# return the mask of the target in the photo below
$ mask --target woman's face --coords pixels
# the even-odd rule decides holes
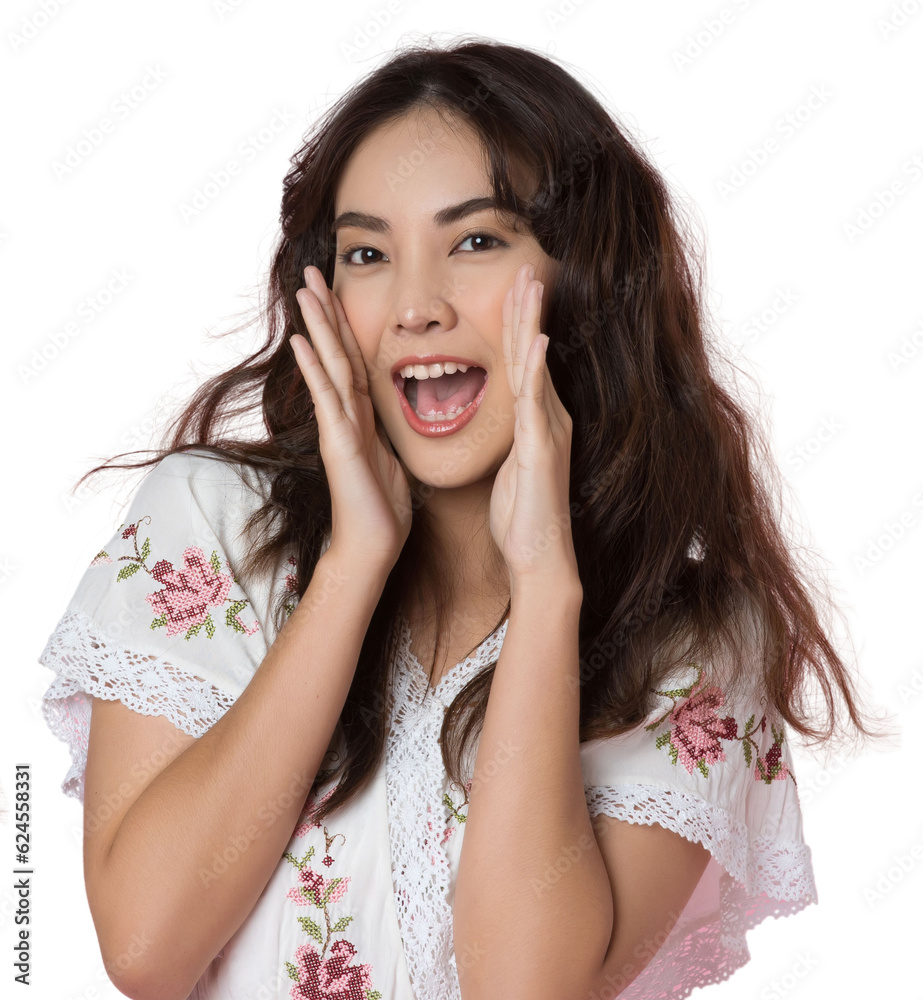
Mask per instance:
[[[332,288],[343,305],[368,369],[372,404],[402,464],[418,482],[449,488],[492,478],[511,450],[514,432],[514,398],[506,371],[502,341],[502,304],[519,268],[526,262],[535,265],[535,278],[546,285],[542,312],[547,308],[556,262],[542,251],[523,218],[499,217],[490,206],[439,220],[438,214],[476,198],[491,198],[491,190],[477,139],[464,127],[451,128],[431,110],[406,116],[372,133],[356,150],[344,170],[335,197],[337,257]],[[441,357],[472,363],[470,375],[428,367]],[[398,372],[408,365],[425,365],[429,380],[410,380],[400,394],[396,386],[405,385]],[[513,175],[519,195],[529,195],[528,178]],[[410,412],[409,396],[415,412],[436,418],[428,421]]]

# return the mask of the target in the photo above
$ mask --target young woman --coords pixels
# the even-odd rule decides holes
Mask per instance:
[[[41,658],[59,674],[46,693],[46,719],[75,753],[64,791],[84,798],[86,893],[108,972],[119,989],[134,998],[515,998],[678,997],[730,975],[750,958],[744,934],[767,915],[792,914],[817,899],[788,743],[790,731],[817,743],[847,730],[871,736],[846,672],[820,623],[819,605],[790,556],[757,465],[754,428],[715,376],[707,349],[697,258],[658,173],[591,94],[551,59],[511,45],[472,41],[401,51],[339,101],[294,158],[286,184],[262,349],[199,389],[138,489],[123,523],[93,560]],[[233,433],[231,418],[260,412],[262,435]],[[826,699],[822,718],[806,710],[810,679]]]

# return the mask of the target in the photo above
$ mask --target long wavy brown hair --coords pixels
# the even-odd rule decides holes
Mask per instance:
[[[267,331],[264,344],[233,368],[207,380],[166,430],[162,446],[146,461],[96,466],[82,478],[108,468],[137,468],[193,447],[266,474],[271,494],[246,522],[255,544],[240,577],[272,571],[284,557],[296,553],[298,594],[304,594],[331,526],[330,498],[310,396],[287,339],[297,332],[309,337],[295,295],[307,265],[315,265],[333,283],[335,242],[330,234],[337,183],[353,151],[373,130],[413,111],[430,107],[472,127],[482,142],[497,203],[524,215],[543,250],[561,264],[547,311],[548,369],[573,423],[570,521],[584,596],[580,620],[580,741],[618,735],[637,725],[652,710],[654,692],[675,668],[693,662],[722,664],[722,685],[760,688],[767,714],[801,734],[806,746],[847,736],[874,737],[849,674],[832,643],[828,617],[833,608],[826,586],[808,580],[805,553],[796,564],[781,526],[784,513],[774,490],[778,477],[763,432],[717,375],[722,358],[707,334],[701,244],[644,150],[580,82],[552,59],[521,47],[468,37],[450,45],[417,44],[396,53],[333,104],[295,153],[284,181],[280,230],[259,320]],[[314,815],[318,820],[364,789],[384,754],[395,620],[423,580],[439,581],[423,485],[413,491],[413,525],[370,622],[339,722],[344,751],[335,768],[319,774],[314,784],[340,773],[338,788]],[[447,774],[464,787],[463,759],[482,726],[495,663],[466,684],[446,713],[440,739]],[[526,166],[539,181],[530,201],[520,198],[510,178],[515,164]],[[245,441],[232,423],[261,411],[262,429]],[[447,596],[436,584],[439,629]],[[283,627],[285,597],[272,612]]]

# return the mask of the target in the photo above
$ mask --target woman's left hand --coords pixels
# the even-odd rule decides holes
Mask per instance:
[[[514,442],[511,451],[496,475],[490,502],[490,530],[504,557],[512,586],[534,577],[549,583],[563,583],[562,573],[578,581],[569,510],[569,486],[572,419],[556,393],[544,359],[548,337],[540,332],[542,282],[530,278],[534,273],[533,265],[522,265],[503,302],[502,340],[507,374],[515,400]]]

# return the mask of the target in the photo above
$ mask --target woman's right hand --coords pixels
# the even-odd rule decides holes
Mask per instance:
[[[289,338],[296,360],[311,393],[319,429],[319,446],[331,493],[332,523],[330,549],[391,569],[409,534],[412,516],[409,483],[383,428],[378,425],[369,392],[368,375],[362,355],[339,298],[327,287],[319,268],[305,267],[306,286],[295,293],[315,349],[298,333]]]

